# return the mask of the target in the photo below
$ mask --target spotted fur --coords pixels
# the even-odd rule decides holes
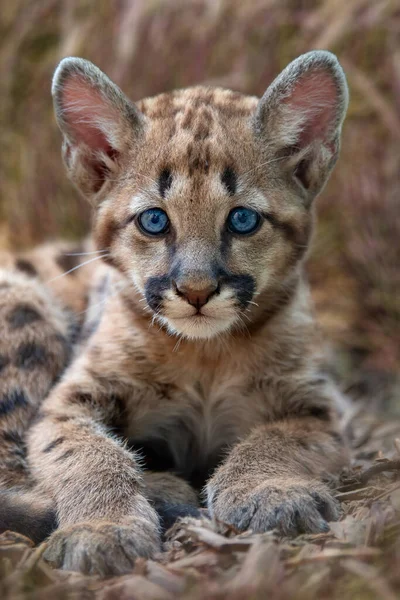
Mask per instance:
[[[289,65],[260,99],[217,88],[195,87],[132,103],[99,69],[82,59],[64,59],[55,73],[53,88],[56,116],[63,135],[63,155],[69,177],[94,206],[93,242],[103,259],[90,273],[90,291],[73,262],[53,256],[52,264],[70,271],[48,295],[40,281],[40,266],[26,256],[0,290],[8,298],[1,318],[8,342],[0,352],[0,369],[9,375],[5,399],[0,406],[7,423],[2,451],[11,457],[11,448],[24,450],[20,438],[36,412],[26,440],[31,484],[55,508],[59,529],[49,538],[45,556],[57,567],[105,575],[130,571],[136,556],[151,556],[159,549],[160,533],[178,514],[197,514],[197,503],[202,497],[211,515],[240,529],[263,531],[276,527],[286,534],[328,530],[327,521],[337,518],[338,508],[325,482],[346,462],[346,452],[337,428],[337,402],[342,398],[331,382],[321,375],[322,354],[303,273],[303,262],[310,240],[313,222],[312,201],[322,189],[337,159],[341,127],[347,106],[347,87],[343,73],[333,54],[319,51],[306,54]],[[90,298],[86,319],[70,366],[60,379],[68,359],[57,347],[67,337],[68,310],[80,315],[86,297]],[[258,226],[248,235],[238,235],[227,224],[234,207],[246,207],[257,212]],[[154,207],[165,211],[170,222],[158,237],[140,227],[140,213]],[[16,430],[12,421],[25,414],[23,431]],[[32,376],[42,382],[33,402]]]

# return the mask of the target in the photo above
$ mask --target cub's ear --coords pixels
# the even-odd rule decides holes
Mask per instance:
[[[275,79],[259,102],[255,116],[255,130],[257,135],[268,150],[268,155],[275,155],[276,163],[273,158],[270,163],[291,173],[297,183],[306,202],[310,202],[322,190],[337,159],[339,151],[341,129],[348,105],[348,89],[344,73],[336,57],[328,51],[312,51],[301,56],[287,66],[281,74]]]
[[[84,195],[98,201],[107,190],[111,181],[119,171],[121,159],[124,152],[135,145],[140,138],[145,126],[145,117],[112,81],[99,69],[89,61],[78,58],[65,58],[59,65],[55,72],[52,85],[52,92],[57,122],[63,134],[63,157],[70,178]]]

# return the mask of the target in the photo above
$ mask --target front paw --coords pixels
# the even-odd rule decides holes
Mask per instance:
[[[276,529],[283,535],[293,536],[302,533],[321,533],[329,531],[328,521],[337,520],[339,516],[339,507],[337,502],[332,496],[328,488],[320,482],[279,478],[259,482],[249,481],[242,481],[226,488],[220,487],[217,477],[212,479],[207,486],[208,506],[210,514],[222,522],[229,524],[242,531],[250,529],[254,532],[261,533],[269,530]]]
[[[152,523],[140,518],[135,519],[131,518],[127,524],[118,524],[106,521],[97,521],[80,523],[54,532],[50,537],[43,557],[56,568],[79,572],[92,575],[108,576],[125,574],[131,572],[135,561],[137,557],[151,558],[160,548],[160,544],[158,528]]]

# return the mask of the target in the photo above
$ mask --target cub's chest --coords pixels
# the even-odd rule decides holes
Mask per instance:
[[[153,383],[142,389],[136,398],[132,397],[126,429],[126,434],[134,448],[140,449],[149,458],[147,467],[156,470],[173,469],[193,482],[206,477],[220,461],[226,448],[248,433],[254,426],[265,418],[265,411],[260,398],[252,392],[247,378],[239,372],[228,377],[199,378],[192,381],[187,376],[173,383]]]

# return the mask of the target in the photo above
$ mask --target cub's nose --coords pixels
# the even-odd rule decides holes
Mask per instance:
[[[210,298],[218,292],[218,284],[211,284],[201,289],[194,289],[188,285],[175,283],[175,286],[177,294],[182,297],[191,305],[195,307],[199,310],[203,306],[210,300]]]

